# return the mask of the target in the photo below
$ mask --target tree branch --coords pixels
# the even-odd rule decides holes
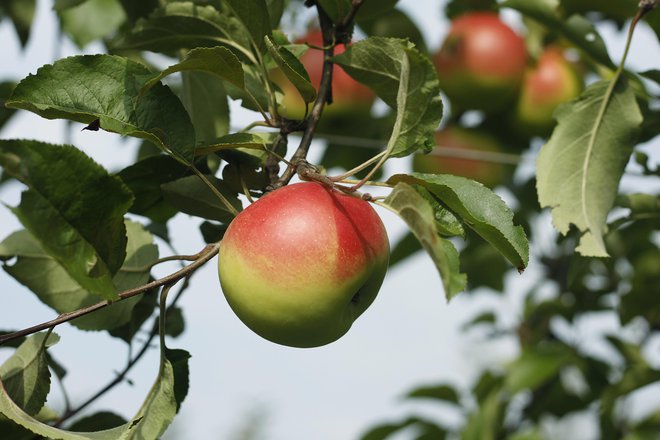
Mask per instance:
[[[143,293],[154,288],[169,284],[172,284],[194,272],[217,254],[219,250],[220,242],[207,245],[199,254],[199,258],[189,265],[167,276],[138,287],[124,291],[118,294],[118,300],[107,300],[73,311],[61,314],[54,319],[25,329],[0,336],[0,345],[6,342],[44,330],[72,320],[108,306],[116,302],[130,298]]]
[[[291,164],[286,169],[280,178],[275,182],[270,185],[271,189],[276,189],[285,185],[292,179],[296,172],[298,163],[306,158],[317,126],[323,111],[325,104],[332,102],[332,78],[334,63],[331,58],[334,56],[335,42],[334,29],[331,20],[319,5],[317,7],[323,39],[323,44],[324,60],[321,80],[317,96],[309,116],[306,121],[305,128],[300,144],[290,160]]]

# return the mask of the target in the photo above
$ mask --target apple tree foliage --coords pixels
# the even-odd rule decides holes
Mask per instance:
[[[393,244],[391,266],[423,249],[437,266],[445,296],[505,292],[509,271],[523,272],[529,261],[529,243],[548,235],[537,225],[547,207],[557,232],[554,245],[535,250],[542,274],[526,287],[524,313],[514,325],[503,326],[496,312],[486,311],[467,323],[464,331],[487,327],[488,337],[515,339],[519,355],[504,366],[484,371],[467,390],[448,384],[434,384],[411,391],[406,398],[435,400],[460,412],[460,425],[414,416],[365,430],[364,440],[384,439],[402,430],[416,430],[418,438],[541,439],[543,419],[585,412],[597,413],[601,438],[655,438],[660,432],[660,409],[651,409],[641,418],[629,418],[622,408],[631,392],[660,381],[660,373],[643,351],[660,329],[660,256],[657,231],[660,218],[658,193],[622,193],[618,182],[633,167],[644,182],[659,178],[657,166],[637,147],[660,134],[658,99],[659,71],[634,72],[625,65],[626,53],[610,53],[597,29],[600,23],[613,23],[634,36],[635,26],[648,26],[660,37],[660,15],[654,1],[452,0],[442,6],[448,19],[476,10],[506,10],[522,17],[531,58],[546,44],[560,44],[576,53],[588,85],[580,97],[557,108],[555,128],[548,139],[530,138],[511,125],[510,108],[478,117],[477,128],[498,138],[507,149],[500,158],[537,155],[535,174],[521,178],[512,167],[495,192],[472,180],[450,174],[384,174],[382,166],[388,159],[428,153],[435,148],[434,133],[443,124],[474,125],[467,116],[447,107],[422,33],[395,1],[300,0],[55,0],[53,7],[65,35],[81,48],[100,40],[107,52],[55,60],[24,78],[0,78],[0,128],[18,111],[29,111],[48,119],[63,119],[89,131],[102,130],[141,140],[140,149],[132,164],[112,174],[75,147],[24,139],[0,139],[0,163],[3,181],[14,179],[24,186],[18,205],[9,207],[24,227],[0,241],[2,268],[58,314],[55,320],[22,330],[2,329],[0,343],[14,352],[0,367],[0,432],[3,438],[106,439],[160,438],[174,418],[188,391],[187,351],[166,347],[165,335],[177,336],[183,329],[182,315],[176,304],[192,273],[216,255],[226,227],[246,204],[286,184],[297,173],[302,179],[331,182],[343,191],[361,194],[370,185],[388,188],[382,197],[363,196],[399,215],[411,232]],[[60,340],[53,328],[65,322],[84,330],[104,331],[138,348],[115,380],[89,400],[75,403],[62,414],[45,405],[53,375],[63,379],[67,369],[47,351]],[[86,406],[123,379],[156,338],[161,353],[156,380],[134,417],[128,421],[110,412],[86,413]],[[168,222],[179,213],[203,218],[200,232],[209,245],[194,256],[165,256],[191,262],[166,278],[153,279],[150,269],[161,261],[154,238],[168,242],[176,232]],[[574,328],[581,319],[595,313],[611,314],[641,334],[635,341],[613,334],[600,336],[619,356],[606,360],[587,351],[557,327]],[[383,109],[374,113],[323,114],[332,103],[332,64],[375,92]],[[11,0],[0,3],[0,20],[11,21],[22,45],[28,43],[36,0]],[[288,26],[303,10],[312,10],[323,34],[324,48],[296,44]],[[284,75],[307,105],[305,120],[288,119],[275,75]],[[314,84],[299,57],[307,50],[323,50],[326,58],[322,83]],[[253,113],[254,123],[241,128],[230,124],[229,103],[232,99]],[[305,160],[313,138],[326,140],[321,162],[309,165]],[[355,31],[363,37],[335,58],[334,44],[349,43]],[[146,342],[134,339],[140,328],[149,333]]]

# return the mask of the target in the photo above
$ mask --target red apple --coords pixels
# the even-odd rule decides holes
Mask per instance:
[[[527,60],[527,52],[523,39],[508,26],[500,20],[497,14],[488,12],[472,12],[460,16],[453,21],[448,34],[440,49],[433,58],[439,77],[441,87],[454,106],[460,110],[476,109],[491,112],[505,107],[508,103],[513,102],[521,84]]]
[[[253,331],[272,342],[295,347],[316,347],[335,341],[347,332],[356,318],[361,315],[374,300],[383,281],[389,260],[389,245],[385,229],[379,217],[369,203],[313,182],[305,182],[286,186],[264,196],[240,213],[230,224],[224,236],[219,255],[219,276],[223,292],[229,304],[238,317]]]
[[[369,88],[353,79],[339,66],[335,65],[333,69],[332,96],[333,100],[331,105],[326,106],[324,114],[347,114],[369,111],[375,99],[375,95]],[[306,36],[295,41],[299,44],[309,44],[315,47],[310,47],[299,59],[308,72],[312,84],[318,89],[321,81],[323,66],[323,51],[316,48],[323,46],[322,34],[320,30],[313,30]],[[284,106],[287,117],[294,119],[301,119],[305,113],[305,103],[293,85],[284,78],[275,79],[281,87],[284,94]],[[335,49],[335,56],[345,52],[345,46],[337,45]]]
[[[535,65],[526,71],[520,95],[515,109],[515,125],[523,134],[545,136],[549,135],[554,125],[553,112],[559,104],[569,101],[579,96],[583,88],[583,79],[578,73],[574,65],[565,58],[563,51],[560,47],[549,47],[541,55]]]
[[[418,172],[440,174],[453,174],[469,178],[478,181],[491,188],[501,183],[506,175],[505,165],[491,161],[484,157],[479,161],[480,152],[502,152],[502,148],[496,139],[486,133],[473,128],[465,128],[458,126],[449,126],[435,134],[435,138],[437,146],[433,152],[425,155],[418,154],[413,157],[413,170]],[[474,156],[472,159],[464,156]],[[451,153],[457,156],[452,158]]]

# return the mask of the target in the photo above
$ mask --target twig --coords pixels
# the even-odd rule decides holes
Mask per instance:
[[[116,300],[107,300],[73,311],[61,314],[55,319],[21,330],[0,336],[0,345],[11,340],[38,332],[72,320],[108,306],[118,301],[124,300],[135,296],[157,287],[174,283],[194,272],[217,254],[221,243],[217,242],[206,246],[200,253],[200,258],[189,265],[169,275],[141,286],[121,292]]]
[[[130,358],[124,368],[118,373],[116,377],[78,406],[74,408],[70,408],[52,425],[56,427],[61,426],[67,420],[74,416],[122,382],[130,371],[147,352],[151,345],[151,343],[159,331],[158,317],[152,325],[152,329],[138,352]],[[190,276],[188,276],[172,301],[168,307],[166,313],[173,309],[177,302],[189,285]]]
[[[309,116],[306,120],[305,129],[300,144],[290,160],[291,164],[285,170],[280,178],[275,182],[271,184],[271,189],[276,189],[285,185],[292,179],[296,172],[297,164],[306,158],[318,123],[322,114],[325,104],[332,101],[331,93],[333,68],[334,64],[332,60],[335,48],[332,24],[330,19],[320,6],[317,6],[323,38],[324,54],[324,59],[321,80],[318,93]]]

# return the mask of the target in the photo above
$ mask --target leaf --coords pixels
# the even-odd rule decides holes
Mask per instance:
[[[182,212],[191,215],[201,217],[205,219],[216,220],[226,223],[230,222],[234,216],[205,183],[197,176],[189,176],[166,183],[161,186],[165,200],[174,206]],[[213,183],[220,193],[239,211],[242,209],[241,203],[237,197],[236,194],[226,189],[221,180],[211,176],[206,176],[209,181]]]
[[[260,163],[264,160],[266,156],[265,152],[267,145],[272,143],[274,139],[270,139],[263,133],[257,133],[242,132],[238,133],[233,133],[222,136],[210,145],[203,146],[197,149],[196,153],[201,156],[215,152],[234,150],[240,150],[248,154],[257,155],[260,159]],[[245,150],[258,150],[262,152],[248,151]]]
[[[375,91],[380,98],[397,111],[396,121],[387,146],[391,157],[400,157],[408,155],[417,150],[430,151],[435,145],[433,135],[439,124],[443,111],[439,85],[436,71],[428,57],[417,50],[414,45],[404,40],[381,37],[371,37],[347,47],[344,53],[335,57],[335,61],[354,79],[367,85]]]
[[[288,79],[296,88],[305,102],[306,103],[313,102],[316,98],[316,89],[312,84],[308,73],[303,65],[297,57],[286,48],[275,44],[269,37],[265,38],[266,45],[271,56],[275,61],[278,66]]]
[[[229,82],[240,89],[244,89],[244,76],[241,63],[237,57],[227,47],[218,46],[209,48],[196,48],[188,52],[182,61],[169,67],[145,82],[141,94],[147,91],[165,77],[174,73],[186,71],[193,71],[209,73]]]
[[[577,251],[584,256],[608,257],[603,237],[607,230],[606,221],[608,213],[614,204],[620,179],[631,154],[643,118],[636,103],[634,92],[622,80],[611,90],[609,81],[602,81],[589,86],[577,100],[560,106],[555,113],[558,124],[548,142],[542,147],[537,160],[537,189],[541,207],[552,207],[553,224],[562,234],[566,234],[573,223],[582,233]]]
[[[556,345],[525,349],[521,355],[509,365],[505,382],[505,386],[512,395],[524,390],[534,390],[553,377],[557,375],[562,367],[568,364],[571,359],[571,355],[564,346]]]
[[[25,412],[32,415],[36,414],[44,405],[50,388],[50,373],[46,356],[45,349],[53,345],[59,341],[59,336],[53,333],[49,334],[44,332],[35,334],[26,339],[11,356],[0,367],[0,376],[7,394]]]
[[[3,127],[12,116],[16,111],[5,107],[5,103],[6,99],[10,96],[16,84],[10,81],[4,81],[0,83],[0,129],[4,128]]]
[[[382,440],[389,439],[391,435],[409,428],[413,427],[416,434],[423,432],[422,436],[414,437],[418,440],[444,440],[446,434],[445,430],[437,426],[434,422],[418,417],[413,416],[398,422],[385,424],[374,427],[360,437],[360,440]]]
[[[423,35],[413,20],[404,12],[398,9],[390,9],[377,2],[365,2],[359,11],[357,18],[360,29],[370,36],[375,36],[401,38],[405,38],[411,41],[421,52],[428,52]],[[369,5],[373,5],[372,9],[378,8],[378,15],[368,18],[361,18]],[[388,1],[392,4],[392,0]]]
[[[81,49],[91,42],[109,36],[117,30],[122,23],[127,19],[123,9],[117,0],[87,0],[74,7],[68,5],[64,8],[59,9],[59,13],[62,29],[74,42]],[[57,3],[53,8],[58,9]]]
[[[653,69],[638,73],[644,77],[655,82],[660,85],[660,69]]]
[[[500,387],[496,387],[491,391],[479,402],[479,406],[469,415],[463,431],[460,438],[463,440],[495,440],[501,437],[497,434],[501,432],[504,416],[504,403],[500,396]]]
[[[385,206],[401,217],[432,259],[442,279],[446,297],[450,299],[463,290],[466,284],[466,275],[459,273],[458,253],[451,242],[439,236],[432,207],[428,200],[411,186],[405,183],[399,183],[384,201]]]
[[[155,143],[164,151],[174,155],[179,159],[188,160],[192,159],[195,143],[195,132],[182,104],[169,88],[159,83],[143,95],[139,94],[144,82],[152,74],[145,66],[125,58],[109,55],[86,55],[66,58],[40,68],[35,75],[28,76],[17,85],[7,105],[14,108],[28,110],[48,119],[67,119],[88,124],[98,119],[103,130],[148,140]]]
[[[31,30],[36,10],[36,0],[4,0],[0,12],[4,9],[4,12],[8,15],[12,22],[22,47],[25,48],[30,35]]]
[[[264,44],[264,37],[271,35],[271,26],[268,7],[265,0],[252,0],[248,1],[240,0],[225,0],[232,12],[243,24],[245,28],[251,36],[253,44],[258,48],[263,48]]]
[[[614,64],[609,57],[605,43],[593,24],[581,15],[572,15],[568,19],[561,17],[555,9],[544,0],[507,0],[500,4],[504,7],[512,8],[520,12],[525,16],[531,18],[540,22],[550,29],[557,31],[578,48],[582,50],[596,61],[610,68],[614,68]]]
[[[126,423],[126,420],[122,417],[112,412],[100,411],[78,420],[68,428],[70,431],[83,432],[90,432],[96,430],[113,428]]]
[[[172,158],[164,155],[157,155],[148,157],[121,170],[118,175],[134,194],[134,201],[129,211],[149,218],[159,223],[164,223],[178,212],[175,208],[164,200],[161,189],[161,184],[173,181],[186,176],[193,175],[190,169]]]
[[[223,2],[215,2],[219,9],[209,5],[198,5],[191,1],[178,1],[169,3],[150,14],[148,18],[139,20],[131,31],[113,44],[113,50],[148,50],[157,52],[168,53],[176,50],[200,47],[213,47],[221,44],[226,46],[240,56],[246,56],[251,53],[251,36],[245,27],[229,10],[227,5]]]
[[[57,261],[47,254],[35,239],[27,231],[23,230],[12,234],[0,244],[0,259],[17,259],[12,265],[4,264],[4,270],[36,294],[39,299],[59,313],[65,313],[100,302],[98,296],[89,292],[73,279]],[[142,268],[158,259],[158,250],[154,243],[151,235],[138,223],[127,221],[126,228],[128,239],[126,260],[121,268],[115,275],[112,280],[118,291],[122,291],[145,284],[149,278],[149,268],[138,272],[136,269]],[[126,324],[131,317],[132,310],[139,301],[139,297],[134,297],[111,305],[90,315],[75,319],[70,323],[85,330],[107,330]]]
[[[161,355],[159,372],[155,382],[137,414],[127,423],[114,428],[93,432],[75,432],[59,429],[43,423],[29,415],[12,401],[1,381],[0,383],[0,412],[16,423],[41,436],[57,440],[136,440],[160,438],[170,424],[187,392],[188,384],[188,353],[183,350],[171,350],[166,347],[161,337]]]
[[[347,16],[350,10],[351,4],[351,0],[318,0],[318,3],[327,15],[332,19],[333,23],[338,23],[342,20]]]
[[[438,385],[434,386],[417,388],[406,395],[409,398],[426,398],[444,401],[459,405],[459,395],[453,387],[448,385]]]
[[[513,213],[506,205],[502,199],[482,184],[469,179],[453,175],[412,173],[411,175],[399,174],[388,179],[388,183],[395,184],[401,182],[420,185],[424,187],[468,226],[492,245],[521,272],[527,266],[529,255],[529,244],[523,227],[513,225]]]
[[[182,101],[192,121],[196,135],[198,145],[210,144],[219,137],[225,135],[229,132],[229,122],[230,112],[226,90],[223,83],[210,73],[189,71],[182,73]]]
[[[81,286],[93,293],[107,299],[115,297],[116,293],[111,277],[118,270],[125,258],[126,234],[123,217],[132,201],[131,193],[118,178],[110,175],[83,153],[71,146],[57,146],[36,141],[0,140],[0,163],[6,172],[30,187],[22,195],[20,204],[12,210],[49,255],[56,259]]]

